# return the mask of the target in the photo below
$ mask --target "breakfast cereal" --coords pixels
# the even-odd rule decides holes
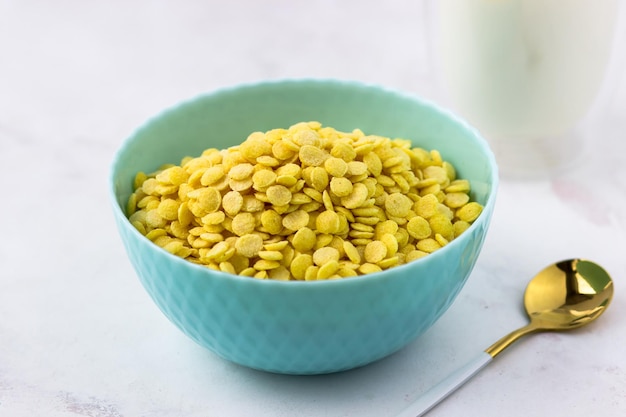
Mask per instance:
[[[134,179],[134,190],[127,202],[127,214],[132,225],[147,238],[170,253],[214,270],[260,279],[293,280],[321,280],[350,277],[377,272],[419,259],[443,247],[467,230],[482,212],[482,206],[470,198],[470,181],[457,177],[455,168],[436,151],[412,147],[410,141],[366,134],[358,129],[351,132],[341,132],[316,122],[302,122],[288,128],[252,133],[241,145],[221,150],[209,148],[197,157],[185,157],[179,165],[166,165],[152,173],[139,172]]]

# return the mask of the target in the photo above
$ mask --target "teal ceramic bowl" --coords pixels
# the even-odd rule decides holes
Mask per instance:
[[[198,97],[170,109],[150,120],[123,143],[113,162],[109,185],[115,219],[128,256],[147,292],[167,318],[190,338],[223,358],[248,367],[277,373],[298,374],[330,373],[358,367],[383,358],[401,349],[427,330],[449,307],[467,280],[480,252],[492,215],[498,181],[496,162],[487,144],[476,131],[453,115],[415,97],[375,86],[330,80],[289,80],[238,86]],[[138,171],[152,171],[164,163],[179,163],[183,156],[200,154],[207,147],[224,148],[241,143],[251,132],[289,126],[297,122],[312,120],[347,132],[359,127],[365,133],[410,139],[414,145],[437,150],[457,168],[458,176],[470,180],[473,199],[484,205],[482,214],[465,233],[440,250],[422,259],[378,273],[347,279],[309,282],[260,280],[215,272],[172,255],[153,244],[133,228],[124,214],[124,207],[132,189],[133,178]]]

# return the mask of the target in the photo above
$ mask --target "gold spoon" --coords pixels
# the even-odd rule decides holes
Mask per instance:
[[[609,275],[602,267],[588,260],[572,259],[559,262],[544,269],[531,280],[526,289],[524,299],[525,308],[530,320],[529,324],[505,336],[488,348],[464,367],[458,370],[425,393],[396,417],[418,417],[423,415],[467,381],[486,365],[502,351],[524,335],[541,331],[554,331],[574,329],[590,323],[601,315],[609,305],[613,295],[613,284]]]

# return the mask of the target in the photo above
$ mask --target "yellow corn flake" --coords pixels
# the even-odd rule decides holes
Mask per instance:
[[[462,220],[458,220],[453,223],[454,235],[455,238],[459,236],[466,230],[470,227],[470,223]]]
[[[235,267],[229,262],[220,262],[219,265],[219,270],[223,272],[226,272],[231,274],[235,274],[237,273]]]
[[[426,219],[434,215],[438,212],[438,208],[439,202],[436,196],[431,194],[427,194],[414,203],[414,209],[416,214]]]
[[[190,229],[189,232],[192,236],[196,236],[197,237],[201,235],[202,233],[206,232],[206,229],[202,227],[194,227]]]
[[[265,250],[267,251],[260,251],[258,252],[258,256],[262,259],[274,261],[279,261],[283,259],[283,254],[279,251]]]
[[[329,177],[327,171],[320,167],[313,167],[309,172],[309,178],[310,176],[309,184],[315,189],[320,192],[323,192],[329,184]]]
[[[178,219],[178,211],[180,204],[178,201],[170,199],[165,199],[158,204],[157,210],[158,214],[165,219],[171,221]]]
[[[265,154],[267,155],[271,154],[272,147],[269,143],[265,141],[265,135],[261,132],[254,132],[239,146],[239,150],[244,157],[249,160],[256,160],[256,158]]]
[[[329,211],[334,211],[334,205],[331,197],[329,192],[325,189],[322,194],[322,201],[325,208]]]
[[[174,254],[184,259],[186,259],[194,254],[194,249],[184,246],[184,242],[182,245],[182,247]]]
[[[441,166],[443,162],[442,156],[441,155],[439,151],[435,149],[434,149],[430,151],[430,155],[433,163],[435,165]]]
[[[415,239],[424,239],[430,236],[432,232],[430,224],[427,220],[420,216],[416,216],[409,220],[406,230],[411,237]]]
[[[268,233],[274,235],[281,233],[283,228],[282,223],[282,217],[274,210],[270,209],[262,213],[260,218],[263,229]]]
[[[347,163],[347,175],[353,176],[357,176],[365,174],[368,172],[367,166],[364,162],[360,161],[351,161]]]
[[[334,236],[331,234],[318,234],[314,248],[316,250],[320,248],[326,247],[330,245],[333,240]]]
[[[127,202],[126,207],[126,215],[129,217],[135,213],[138,207],[137,204],[138,202],[137,193],[135,192],[130,195],[130,196]]]
[[[376,236],[381,236],[388,233],[395,234],[398,230],[399,227],[397,223],[391,220],[386,220],[376,224],[375,230]]]
[[[446,238],[448,240],[452,240],[454,237],[454,229],[452,223],[449,218],[442,214],[437,214],[430,217],[428,221],[432,233],[439,234]]]
[[[183,242],[176,240],[172,240],[163,246],[162,245],[163,249],[170,253],[175,255],[176,254],[184,248],[184,246]]]
[[[154,229],[144,235],[149,239],[149,240],[154,241],[158,238],[167,235],[167,231],[164,229],[156,228],[158,229]]]
[[[316,148],[320,143],[318,134],[314,130],[308,129],[308,124],[303,122],[295,125],[291,126],[289,130],[292,131],[293,140],[297,144],[301,146],[305,146],[310,145]]]
[[[133,190],[126,204],[126,212],[130,222],[138,231],[170,253],[213,270],[261,279],[290,280],[317,280],[349,277],[376,272],[418,259],[444,246],[467,230],[482,212],[482,205],[471,201],[469,180],[457,177],[456,169],[436,150],[413,148],[410,141],[366,134],[358,129],[348,132],[341,132],[316,122],[302,122],[288,128],[252,133],[242,144],[223,150],[209,148],[196,157],[184,157],[179,165],[165,164],[152,173],[138,172],[133,181]]]
[[[340,232],[341,222],[339,216],[336,212],[328,210],[321,213],[320,213],[316,220],[316,229],[321,233],[326,233],[330,234]]]
[[[288,244],[290,242],[286,241],[285,241],[287,245],[281,250],[283,257],[281,264],[288,267],[291,263],[296,255],[296,251],[295,250],[292,246]]]
[[[343,278],[349,277],[353,277],[358,276],[358,273],[353,269],[346,267],[339,266],[341,267],[337,270],[337,274],[341,277],[345,277]]]
[[[375,228],[369,225],[365,225],[360,223],[352,222],[350,226],[353,230],[368,232],[375,232]]]
[[[308,224],[310,215],[305,211],[300,209],[292,212],[288,214],[283,217],[282,223],[284,227],[293,231],[297,231],[303,228]]]
[[[340,257],[339,251],[332,247],[323,247],[316,250],[313,254],[313,261],[316,266],[321,266],[327,263],[327,262],[334,261],[338,262]]]
[[[343,248],[346,255],[351,262],[355,264],[360,264],[361,262],[361,256],[354,244],[347,240],[343,242]]]
[[[358,269],[358,271],[362,274],[369,274],[382,271],[381,267],[375,264],[369,263],[363,263]]]
[[[243,195],[243,203],[241,211],[248,212],[262,212],[265,208],[265,204],[252,195]]]
[[[212,187],[208,187],[195,190],[188,193],[188,195],[191,199],[195,199],[195,206],[204,213],[203,215],[213,212],[217,211],[221,204],[221,193],[216,189]]]
[[[405,262],[410,262],[421,258],[428,255],[428,252],[423,251],[419,250],[413,250],[409,252],[408,252],[405,257]]]
[[[320,266],[317,272],[317,280],[327,279],[336,273],[339,268],[339,263],[335,260],[331,260]]]
[[[435,235],[435,239],[440,245],[442,247],[448,244],[449,242],[449,240],[445,238],[445,237],[438,233],[436,234]]]
[[[213,166],[206,169],[202,174],[200,181],[201,185],[206,186],[214,185],[223,178],[224,178],[225,174],[224,168],[220,165],[216,165],[218,166]],[[194,172],[201,173],[203,171],[199,170]]]
[[[148,177],[145,172],[144,172],[139,171],[135,176],[133,184],[135,190],[140,189],[145,181],[149,178]]]
[[[272,152],[273,156],[279,160],[287,160],[291,158],[295,155],[295,151],[288,145],[284,142],[279,140],[272,145]]]
[[[330,152],[333,157],[339,158],[345,161],[345,162],[349,162],[355,159],[357,155],[353,147],[349,143],[345,142],[338,142],[332,147]]]
[[[355,221],[362,223],[360,224],[371,225],[375,225],[379,223],[380,222],[380,218],[376,216],[371,216],[373,217],[355,217]]]
[[[292,244],[295,249],[301,252],[306,252],[310,250],[315,246],[316,242],[316,235],[314,231],[307,227],[303,227],[296,232],[293,236]]]
[[[276,176],[290,176],[295,178],[300,179],[302,175],[302,167],[294,163],[286,163],[286,164],[276,168]]]
[[[268,279],[269,277],[269,276],[266,270],[260,270],[253,275],[254,278],[259,279]]]
[[[438,209],[438,213],[443,215],[449,219],[452,220],[454,217],[454,213],[451,208],[443,204],[439,204]]]
[[[343,159],[336,157],[329,157],[324,163],[324,167],[328,174],[334,177],[342,177],[347,174],[348,168],[348,164]]]
[[[366,261],[374,264],[384,259],[387,255],[387,246],[381,241],[376,240],[371,242],[366,245],[364,253],[364,257]]]
[[[311,255],[307,254],[300,254],[295,257],[292,262],[290,266],[291,273],[295,279],[300,280],[304,280],[306,271],[309,267],[313,266],[313,259]]]
[[[444,189],[448,193],[468,193],[470,190],[470,184],[468,180],[464,179],[458,179],[453,181]]]
[[[299,154],[299,158],[303,165],[314,166],[318,167],[322,165],[329,156],[329,154],[323,150],[315,146],[309,145],[305,145],[300,147]]]
[[[235,191],[244,192],[248,190],[252,187],[253,183],[252,179],[251,178],[247,178],[242,180],[228,179],[228,185],[230,189]]]
[[[267,188],[266,194],[270,203],[275,206],[282,206],[288,204],[291,200],[292,195],[288,188],[284,186],[280,185],[274,185]]]
[[[224,212],[222,211],[218,211],[216,212],[210,213],[203,217],[202,217],[201,221],[203,225],[218,225],[222,224],[225,220],[226,216]]]
[[[385,256],[393,256],[398,252],[399,246],[398,241],[394,234],[388,233],[386,233],[380,237],[380,241],[386,246],[387,250],[387,255]]]
[[[396,266],[400,264],[400,257],[398,256],[394,256],[392,257],[386,258],[378,262],[377,265],[383,269],[388,269],[392,267]]]
[[[170,225],[170,232],[174,237],[182,239],[187,239],[187,238],[189,234],[188,228],[181,225],[179,221],[173,221]]]
[[[268,170],[264,169],[265,170],[260,170],[254,173],[252,177],[253,188],[258,191],[265,191],[269,187],[275,184],[277,176],[272,170]]]
[[[148,197],[150,200],[147,201],[144,208],[146,211],[157,210],[160,203],[160,200],[156,198],[152,197]]]
[[[341,198],[341,203],[345,208],[349,209],[353,209],[361,206],[367,201],[368,197],[368,189],[363,183],[357,183],[353,185],[352,192],[347,196]]]
[[[470,199],[469,195],[465,193],[461,192],[448,192],[445,197],[444,201],[446,206],[450,208],[458,208],[462,207],[468,203]]]
[[[304,280],[307,281],[312,281],[317,280],[317,278],[318,272],[320,268],[317,266],[313,265],[313,266],[308,267],[305,272]]]
[[[206,241],[213,243],[224,241],[224,237],[222,234],[218,233],[204,233],[200,235],[200,238]]]
[[[459,208],[456,212],[456,216],[461,220],[470,223],[474,221],[478,217],[482,211],[482,206],[475,202],[471,202]]]
[[[259,259],[261,260],[256,261],[253,266],[256,270],[261,271],[273,269],[278,268],[281,264],[277,261],[263,259]]]
[[[392,193],[386,198],[385,203],[385,209],[390,216],[399,217],[406,217],[411,209],[413,205],[413,201],[405,195],[400,193]]]
[[[340,197],[345,197],[349,196],[352,192],[353,186],[352,182],[348,179],[344,177],[333,177],[330,182],[330,189],[335,196]]]
[[[304,187],[306,188],[303,188],[302,192],[313,200],[317,202],[322,203],[323,201],[323,197],[322,193],[312,188]]]
[[[251,213],[239,213],[233,218],[232,223],[232,228],[234,233],[238,236],[242,236],[253,232],[256,226],[256,221],[254,217]]]
[[[152,229],[159,228],[163,228],[167,225],[167,220],[160,216],[157,209],[153,209],[146,212],[145,217],[145,221],[146,225]]]
[[[446,171],[443,167],[434,165],[433,166],[429,166],[423,169],[423,174],[425,179],[431,179],[431,178],[435,180],[437,184],[443,184],[448,180],[448,176]]]
[[[142,183],[141,190],[147,195],[157,195],[156,189],[159,184],[157,180],[154,178],[148,178]]]
[[[265,240],[264,243],[264,248],[269,251],[281,251],[289,246],[289,242],[285,240],[275,241]]]
[[[291,279],[291,275],[288,269],[282,265],[278,267],[268,271],[268,279],[283,281],[287,281]]]
[[[276,178],[276,184],[282,185],[288,188],[295,186],[298,182],[298,181],[295,177],[287,175],[281,175]]]
[[[235,248],[238,253],[243,256],[247,258],[252,258],[258,255],[258,254],[263,248],[263,240],[261,236],[256,234],[248,234],[238,238],[235,244]]]
[[[356,230],[352,230],[349,232],[349,236],[353,238],[360,239],[370,239],[374,238],[375,234],[374,232],[362,231]]]
[[[277,159],[271,156],[265,155],[261,155],[263,156],[259,156],[256,160],[257,163],[263,166],[272,167],[278,166],[281,163]]]
[[[441,248],[441,244],[436,240],[432,238],[428,238],[420,240],[419,240],[416,245],[417,249],[427,253],[435,252],[434,251]]]
[[[248,277],[252,277],[258,272],[252,267],[247,267],[238,273],[240,274],[239,275]]]
[[[292,195],[292,199],[290,203],[293,205],[302,205],[307,204],[312,202],[312,200],[309,196],[302,192],[298,192]]]
[[[219,242],[213,246],[205,255],[204,257],[211,260],[218,260],[222,261],[224,256],[230,248],[228,246],[225,242]]]

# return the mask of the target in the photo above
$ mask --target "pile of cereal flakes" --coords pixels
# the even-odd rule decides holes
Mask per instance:
[[[349,133],[341,132],[316,122],[302,122],[288,128],[252,133],[242,144],[223,150],[207,149],[198,157],[184,157],[179,165],[167,165],[152,174],[137,173],[127,208],[127,215],[135,228],[158,246],[191,262],[224,272],[263,279],[292,280],[319,280],[349,277],[377,272],[418,259],[443,247],[466,230],[482,211],[482,205],[470,200],[469,180],[457,179],[454,167],[442,159],[438,151],[411,147],[410,141],[365,134],[357,129]]]

